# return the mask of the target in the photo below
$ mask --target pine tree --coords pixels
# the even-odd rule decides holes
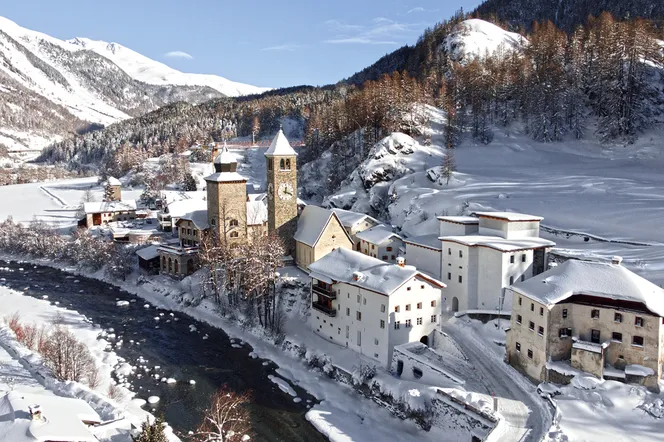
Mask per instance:
[[[184,174],[184,178],[182,186],[184,191],[196,191],[197,189],[197,184],[195,179],[191,173],[189,172],[188,172]]]
[[[141,432],[137,437],[132,436],[133,442],[167,442],[166,436],[164,432],[164,422],[162,417],[157,416],[155,420],[152,422],[148,419],[144,421],[141,427]]]
[[[103,201],[107,202],[109,201],[113,201],[114,199],[114,192],[113,188],[108,181],[106,183],[104,188],[104,192]]]

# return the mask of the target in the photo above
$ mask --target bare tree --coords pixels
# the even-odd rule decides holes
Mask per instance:
[[[209,408],[205,410],[203,421],[193,435],[189,436],[189,440],[193,442],[231,442],[248,440],[252,433],[250,417],[248,405],[251,401],[251,395],[247,392],[240,394],[232,391],[226,386],[212,396]]]
[[[55,377],[59,380],[63,381],[70,380],[79,382],[89,377],[92,371],[96,369],[94,361],[88,349],[83,343],[79,342],[73,334],[62,325],[57,325],[53,329],[45,346],[43,355],[47,366],[52,370]]]
[[[448,185],[451,178],[456,170],[456,160],[455,162],[454,152],[452,148],[446,149],[446,154],[443,163],[442,170],[442,174],[446,179],[446,185]]]

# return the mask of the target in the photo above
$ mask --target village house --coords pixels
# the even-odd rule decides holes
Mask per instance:
[[[355,212],[342,209],[334,208],[332,210],[337,216],[353,241],[354,245],[354,250],[360,250],[360,241],[357,237],[358,233],[379,225],[381,223],[374,218],[362,213]]]
[[[368,255],[386,262],[395,263],[400,254],[403,247],[403,242],[401,237],[383,225],[379,225],[357,233],[356,236],[359,241],[360,250],[363,254]]]
[[[315,333],[327,340],[349,348],[376,361],[384,368],[390,368],[393,346],[416,341],[428,344],[432,332],[438,327],[441,317],[441,291],[446,285],[411,267],[403,265],[403,259],[399,260],[400,265],[390,264],[350,249],[339,247],[309,265],[311,281],[311,311],[310,324]]]
[[[181,192],[186,198],[164,203],[162,211],[160,211],[157,217],[160,229],[166,232],[172,232],[177,236],[176,225],[179,219],[193,212],[207,210],[206,192]]]
[[[83,207],[86,217],[85,222],[86,227],[90,228],[94,226],[102,226],[113,222],[122,221],[131,221],[136,219],[136,214],[137,206],[135,200],[127,200],[123,201],[86,202]]]
[[[405,251],[405,257],[408,264],[416,266],[420,270],[441,281],[441,271],[442,245],[438,234],[431,234],[412,237],[404,239]]]
[[[303,211],[298,221],[298,228],[294,236],[296,247],[296,252],[295,261],[297,266],[304,270],[308,269],[310,264],[320,259],[334,250],[338,248],[353,249],[353,241],[343,226],[336,213],[330,210],[308,204]]]
[[[662,375],[662,363],[664,359],[664,290],[623,267],[617,256],[611,263],[570,260],[535,277],[516,284],[508,289],[512,294],[512,316],[507,338],[506,357],[509,363],[534,380],[562,382],[571,369],[587,372],[596,376],[640,383],[656,390]]]
[[[177,230],[179,240],[182,247],[196,247],[200,244],[202,236],[209,228],[206,210],[198,210],[187,214],[178,219],[175,225]]]
[[[192,274],[198,269],[199,261],[198,253],[200,248],[193,246],[186,246],[163,244],[158,247],[160,259],[160,272],[178,279],[181,279]]]

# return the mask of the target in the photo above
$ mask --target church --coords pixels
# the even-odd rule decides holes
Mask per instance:
[[[205,178],[207,186],[207,209],[194,211],[178,219],[175,225],[179,240],[177,245],[163,245],[159,247],[160,261],[160,272],[180,278],[192,274],[197,268],[198,247],[204,232],[210,231],[232,244],[243,244],[259,236],[274,235],[279,236],[283,243],[286,255],[293,255],[295,251],[295,242],[294,238],[297,227],[298,211],[297,186],[297,154],[288,141],[282,130],[280,130],[265,153],[267,174],[267,194],[260,198],[252,199],[247,190],[247,178],[238,173],[238,163],[225,145],[214,159],[215,172]]]

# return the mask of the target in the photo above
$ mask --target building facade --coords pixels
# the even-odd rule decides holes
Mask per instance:
[[[112,222],[123,221],[132,221],[136,219],[136,210],[137,208],[135,200],[128,200],[124,201],[87,202],[83,206],[86,217],[85,222],[87,228],[106,225]]]
[[[394,346],[417,341],[428,343],[430,334],[439,326],[441,310],[441,291],[446,285],[412,268],[389,264],[351,249],[338,248],[310,265],[312,306],[310,324],[315,333],[327,340],[349,348],[375,361],[384,368],[389,369]]]
[[[334,208],[332,210],[337,216],[353,241],[355,250],[361,251],[360,240],[357,236],[359,233],[377,226],[381,223],[374,218],[364,214],[347,210]]]
[[[628,378],[642,374],[640,382],[655,390],[661,377],[664,358],[664,290],[627,270],[616,260],[612,263],[602,263],[570,260],[526,282],[516,284],[508,290],[512,292],[512,316],[508,334],[506,359],[514,366],[533,379],[543,381],[548,379],[553,362],[563,361],[575,369],[593,374],[598,377],[613,376]]]
[[[398,257],[402,255],[403,241],[400,236],[382,226],[377,226],[357,233],[356,238],[358,239],[359,251],[366,255],[391,263],[396,263]]]
[[[295,262],[297,266],[306,271],[312,263],[320,259],[334,250],[340,248],[353,249],[353,242],[336,214],[329,210],[317,206],[307,205],[303,211],[298,221],[298,228],[295,234],[294,238],[296,246],[295,251]]]

